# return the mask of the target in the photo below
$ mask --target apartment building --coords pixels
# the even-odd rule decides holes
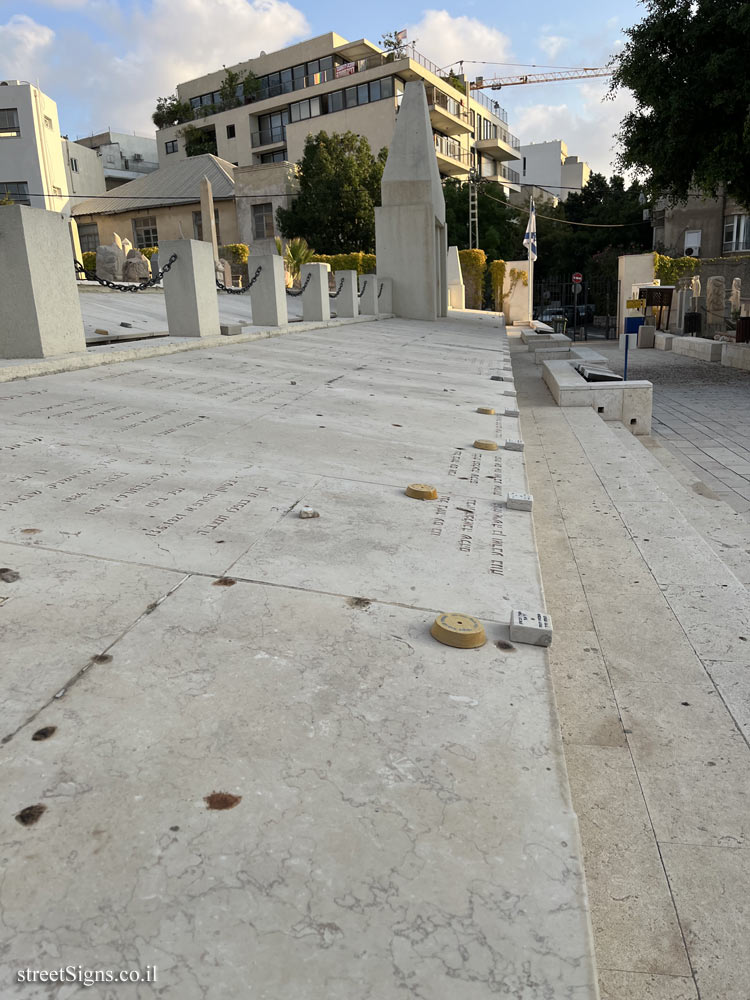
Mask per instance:
[[[75,139],[76,144],[96,151],[101,162],[107,191],[154,171],[159,168],[156,139],[152,137],[141,136],[134,133],[124,133],[109,130],[89,136]]]
[[[654,249],[668,254],[693,256],[706,259],[750,254],[750,215],[746,207],[723,192],[714,198],[708,198],[696,192],[690,194],[685,202],[670,204],[667,199],[658,199],[654,204],[651,214]]]
[[[401,53],[387,53],[366,39],[351,42],[332,32],[229,67],[242,75],[251,70],[260,80],[260,92],[247,99],[238,87],[236,107],[224,109],[219,91],[227,71],[223,69],[177,85],[178,99],[192,106],[195,117],[190,124],[204,131],[212,153],[242,168],[297,162],[302,156],[306,136],[324,130],[330,133],[354,132],[367,138],[374,152],[389,145],[406,81],[419,80],[425,83],[439,171],[443,177],[467,178],[471,169],[507,190],[518,189],[521,178],[513,166],[520,157],[520,141],[508,130],[507,115],[498,103],[477,92],[471,95],[468,83],[459,77],[452,86],[440,74],[440,69],[410,46]],[[156,132],[160,165],[187,157],[182,123]],[[267,219],[262,234],[246,234],[247,239],[272,237]],[[270,199],[266,215],[259,200],[257,218],[273,218]],[[264,175],[273,183],[273,170]]]
[[[524,145],[520,148],[521,164],[521,180],[524,185],[535,185],[548,190],[564,202],[570,193],[580,191],[588,182],[591,172],[589,165],[575,156],[569,155],[566,143],[560,139]]]
[[[68,215],[73,205],[83,197],[100,194],[105,191],[104,176],[95,151],[78,147],[61,137],[56,103],[39,89],[26,82],[15,80],[0,81],[0,198],[7,197],[15,202]]]

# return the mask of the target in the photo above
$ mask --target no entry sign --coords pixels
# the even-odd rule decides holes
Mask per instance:
[[[583,279],[583,275],[579,272],[575,272],[572,276],[572,282],[576,284],[580,284]]]

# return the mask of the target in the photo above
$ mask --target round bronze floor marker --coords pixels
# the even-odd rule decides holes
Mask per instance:
[[[474,441],[473,447],[480,450],[494,451],[499,449],[499,446],[497,442],[492,440],[480,440],[482,439]]]
[[[459,648],[475,648],[486,644],[486,635],[482,624],[472,616],[458,613],[443,613],[437,617],[431,628],[431,635],[438,641],[444,644]]]
[[[481,414],[490,415],[495,415],[495,409],[491,407],[477,407],[477,412]]]
[[[438,496],[436,488],[430,485],[418,483],[419,484],[411,484],[405,488],[405,493],[408,497],[421,500],[436,500]]]

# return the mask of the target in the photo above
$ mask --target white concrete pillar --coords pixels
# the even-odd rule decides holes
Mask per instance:
[[[304,287],[309,275],[310,279],[302,295],[303,317],[304,322],[324,322],[330,320],[330,305],[328,279],[330,268],[329,264],[317,263],[311,263],[302,266],[300,273],[301,283]]]
[[[359,304],[357,280],[358,275],[356,270],[342,270],[334,273],[335,290],[339,289],[339,284],[343,281],[341,290],[335,299],[330,300],[339,318],[353,318],[359,316]]]
[[[203,241],[185,240],[160,242],[160,266],[165,267],[173,253],[178,258],[164,276],[163,283],[169,335],[174,337],[203,337],[220,336],[220,326],[212,244]]]
[[[283,260],[279,255],[250,255],[247,262],[249,279],[251,282],[259,266],[261,271],[248,293],[251,300],[253,325],[270,326],[285,326],[289,323],[285,287],[285,276]]]
[[[377,293],[379,285],[377,275],[373,274],[367,274],[359,276],[359,307],[360,315],[378,316],[378,304]]]
[[[446,278],[448,287],[449,307],[453,309],[461,310],[465,310],[465,287],[463,282],[461,265],[457,246],[450,246],[448,250],[446,274]]]
[[[83,263],[83,259],[79,236],[78,228],[76,220],[72,216],[68,218],[68,222],[70,237],[70,242],[73,256],[73,260],[78,262]],[[76,280],[86,280],[85,274],[77,271],[75,271]]]
[[[377,292],[378,315],[389,314],[393,313],[392,302],[392,294],[393,290],[392,279],[385,277],[378,277],[377,280],[378,287]]]
[[[86,351],[86,344],[76,279],[71,257],[70,230],[67,221],[57,213],[21,205],[7,205],[0,208],[0,358],[42,358]]]

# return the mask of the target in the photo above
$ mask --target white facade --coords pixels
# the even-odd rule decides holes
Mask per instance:
[[[155,138],[108,130],[105,132],[76,139],[76,144],[96,151],[101,161],[107,189],[108,190],[158,169],[157,143]]]
[[[560,139],[551,141],[522,145],[520,149],[521,161],[521,180],[523,185],[533,185],[546,189],[563,201],[570,193],[580,191],[588,182],[591,172],[589,165],[575,156],[569,155],[566,143]]]
[[[36,87],[21,81],[0,81],[0,198],[8,196],[15,202],[68,215],[73,204],[85,197],[105,192],[104,176],[95,152],[81,148],[78,154],[69,142],[61,137],[56,103]]]

